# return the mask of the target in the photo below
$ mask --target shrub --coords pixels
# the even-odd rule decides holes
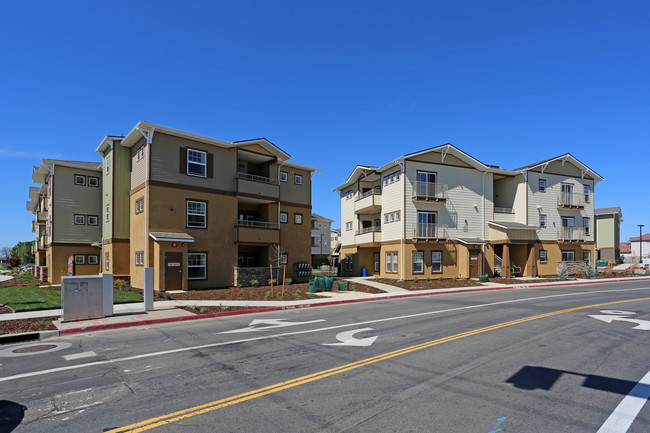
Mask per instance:
[[[228,311],[230,310],[230,306],[226,305],[222,305],[221,308],[222,311]]]
[[[594,271],[593,267],[589,266],[587,268],[586,275],[589,279],[593,278],[595,274]]]
[[[558,279],[562,281],[564,281],[568,279],[568,271],[566,265],[563,265],[558,275]]]
[[[287,278],[284,280],[286,285],[291,285],[293,282],[294,281],[290,278]]]
[[[264,300],[268,300],[272,297],[272,293],[269,289],[269,291],[266,291],[266,293],[263,299]]]
[[[431,282],[431,278],[429,277],[427,277],[426,280],[427,282]]]
[[[258,280],[253,279],[253,280],[250,281],[250,285],[253,287],[258,287],[260,284]]]
[[[414,278],[413,282],[416,283],[418,282],[418,277],[414,277]]]
[[[172,300],[172,295],[170,293],[166,293],[166,291],[164,295],[167,300]]]
[[[300,300],[302,298],[302,294],[300,290],[297,290],[294,294],[293,296],[297,299],[295,300]]]

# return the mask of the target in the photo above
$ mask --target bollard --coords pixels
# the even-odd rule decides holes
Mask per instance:
[[[143,282],[144,280],[143,289],[143,295],[144,299],[145,311],[154,311],[154,298],[153,289],[154,283],[153,272],[153,268],[148,267],[143,269]]]

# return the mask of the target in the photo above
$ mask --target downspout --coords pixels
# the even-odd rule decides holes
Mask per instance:
[[[404,280],[404,238],[405,234],[406,214],[406,192],[405,165],[405,161],[400,162],[398,159],[394,161],[400,166],[402,174],[403,189],[402,190],[403,197],[402,198],[402,213],[403,223],[401,224],[400,243],[400,280]]]
[[[486,170],[482,174],[482,242],[483,240],[482,249],[482,262],[481,275],[485,275],[485,264],[486,260],[485,255],[486,230],[485,204],[485,178]]]
[[[148,216],[149,202],[148,198],[149,182],[149,175],[150,177],[149,167],[151,160],[151,147],[152,139],[155,128],[154,126],[148,131],[144,132],[141,128],[137,130],[143,135],[146,140],[147,158],[145,162],[145,194],[144,198],[145,202],[144,216],[145,220],[145,244],[144,259],[145,267],[149,267],[149,221]]]
[[[280,190],[281,186],[281,169],[286,161],[282,161],[282,163],[278,166],[277,175],[279,190],[278,207],[277,214],[278,228],[280,231],[280,244],[278,244],[277,266],[280,267],[281,257],[281,219],[281,194]],[[287,181],[288,183],[288,178]]]

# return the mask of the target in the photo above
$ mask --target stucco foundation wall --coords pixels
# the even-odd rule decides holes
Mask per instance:
[[[101,269],[105,272],[113,274],[115,278],[119,278],[121,276],[130,276],[130,263],[129,259],[130,255],[130,246],[128,240],[120,240],[104,244],[104,256],[100,258]],[[104,271],[107,252],[109,256],[109,265],[108,269]]]
[[[52,272],[49,272],[48,281],[52,284],[60,284],[62,276],[68,276],[68,258],[77,254],[86,255],[94,255],[101,256],[101,248],[85,245],[73,245],[53,245],[50,247],[51,255],[51,264]],[[94,265],[83,264],[85,265],[75,265],[75,271],[74,275],[98,275],[100,271],[100,264]]]
[[[536,256],[538,272],[538,276],[551,275],[558,275],[557,262],[562,262],[562,251],[569,250],[574,251],[576,261],[581,261],[583,257],[583,251],[587,250],[591,252],[592,262],[593,264],[594,256],[594,244],[565,243],[562,244],[545,242],[540,244],[536,244]],[[539,249],[545,249],[547,253],[547,262],[542,264],[539,260]]]

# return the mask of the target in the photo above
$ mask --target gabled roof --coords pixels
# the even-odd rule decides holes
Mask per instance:
[[[345,188],[356,181],[363,176],[364,177],[368,176],[369,174],[378,173],[378,167],[374,166],[367,166],[357,165],[344,184],[334,189],[334,191],[339,191]]]
[[[34,166],[32,180],[35,183],[44,183],[48,175],[55,165],[94,171],[101,171],[102,167],[102,162],[77,161],[46,159],[42,159],[40,166]]]
[[[113,142],[116,141],[120,141],[124,139],[124,136],[106,136],[102,141],[98,147],[97,146],[96,152],[101,153],[103,153],[108,148],[113,146]]]
[[[641,240],[644,241],[650,241],[650,233],[648,234],[644,234],[641,236]],[[630,237],[630,242],[639,242],[639,238],[638,236],[636,237]]]
[[[536,168],[542,168],[542,174],[546,166],[552,162],[558,161],[562,161],[562,165],[567,161],[581,170],[583,178],[588,172],[593,177],[596,182],[602,181],[605,179],[587,166],[579,160],[569,153],[567,153],[562,155],[551,158],[525,166],[513,170],[521,173],[532,170]]]
[[[312,212],[311,216],[313,220],[322,221],[334,222],[334,220],[324,217],[318,214]]]
[[[600,215],[611,215],[620,214],[622,217],[622,212],[620,207],[611,207],[607,208],[599,208],[594,210],[595,214],[595,215],[599,216]]]
[[[242,147],[254,144],[258,145],[277,156],[279,160],[284,161],[290,159],[291,157],[290,155],[265,138],[257,138],[259,139],[254,139],[238,141],[233,142],[232,145],[235,147]]]

